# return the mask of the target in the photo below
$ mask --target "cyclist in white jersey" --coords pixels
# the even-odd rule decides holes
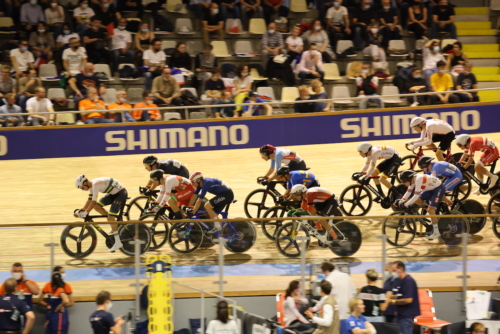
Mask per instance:
[[[120,211],[126,202],[128,194],[126,189],[121,184],[118,180],[112,178],[106,177],[97,178],[89,181],[85,175],[81,175],[76,178],[75,184],[78,189],[89,192],[88,199],[84,207],[73,214],[77,218],[84,218],[94,209],[100,214],[107,217],[108,222],[110,222],[112,233],[115,239],[115,243],[109,250],[111,253],[123,246],[118,234],[118,224],[114,224]],[[99,192],[107,194],[98,201],[98,196]],[[109,213],[103,207],[108,205],[111,205]]]
[[[414,117],[410,123],[410,127],[417,132],[422,133],[419,139],[407,142],[405,146],[412,145],[409,149],[413,150],[418,147],[425,146],[435,151],[438,161],[444,161],[445,159],[444,152],[451,147],[451,143],[455,137],[455,131],[451,125],[444,121],[436,119],[432,119],[426,120],[420,117]],[[434,142],[440,142],[439,147],[434,146]]]

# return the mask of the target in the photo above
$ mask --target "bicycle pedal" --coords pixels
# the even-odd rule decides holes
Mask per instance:
[[[382,200],[383,199],[379,196],[377,197],[373,200],[375,203],[380,203]]]

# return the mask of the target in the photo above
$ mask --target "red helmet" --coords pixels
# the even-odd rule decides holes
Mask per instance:
[[[269,144],[267,144],[262,146],[261,146],[259,150],[260,153],[264,153],[268,155],[269,155],[275,152],[277,148]]]
[[[191,182],[197,181],[198,180],[202,178],[203,178],[203,176],[202,172],[197,171],[197,172],[192,173],[189,178]]]

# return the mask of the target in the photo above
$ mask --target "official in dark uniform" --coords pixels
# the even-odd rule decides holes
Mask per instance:
[[[34,324],[35,318],[34,312],[31,309],[26,303],[18,298],[15,293],[17,282],[14,278],[9,278],[4,283],[5,294],[0,299],[0,333],[4,334],[5,333],[29,334]],[[20,328],[22,327],[21,320],[21,316],[24,316],[25,320],[25,326],[23,330]]]
[[[93,329],[94,334],[108,334],[111,332],[114,334],[120,334],[124,323],[123,316],[120,316],[115,319],[109,311],[112,307],[111,296],[109,292],[105,291],[101,291],[97,296],[96,300],[97,306],[97,310],[91,314],[90,319],[91,325]]]

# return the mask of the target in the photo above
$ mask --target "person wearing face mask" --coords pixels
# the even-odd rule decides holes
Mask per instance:
[[[330,36],[330,46],[335,47],[337,43],[336,34],[338,33],[342,33],[344,39],[352,39],[351,36],[350,23],[349,19],[348,10],[345,6],[342,6],[342,0],[333,0],[333,7],[329,8],[326,14],[326,22],[328,27],[328,31]]]
[[[210,33],[217,33],[218,39],[220,41],[224,40],[225,33],[224,28],[224,21],[219,11],[219,6],[216,2],[212,2],[208,10],[204,13],[202,32],[203,40],[204,44],[208,45],[212,43],[210,43]]]
[[[311,22],[310,29],[301,36],[307,43],[309,45],[314,43],[317,47],[317,51],[322,54],[322,61],[326,63],[330,63],[335,57],[333,52],[330,46],[330,43],[328,35],[322,26],[320,21],[317,19],[315,19]]]
[[[55,47],[55,43],[53,38],[53,34],[49,33],[47,26],[45,22],[39,22],[37,25],[37,31],[31,32],[29,40],[29,44],[34,54],[38,59],[42,54],[46,58],[47,62],[51,62],[53,55],[53,50]]]
[[[443,61],[439,61],[436,65],[438,72],[433,74],[430,78],[431,87],[431,91],[436,92],[441,92],[450,91],[454,90],[454,82],[452,76],[445,71],[446,63]],[[442,94],[434,94],[430,96],[431,105],[440,102],[445,104],[450,103],[459,103],[459,98],[455,94],[451,93],[446,93]]]
[[[379,78],[372,73],[371,67],[371,63],[363,63],[362,66],[361,75],[355,78],[356,86],[357,86],[358,96],[379,96],[376,94],[379,84]],[[359,109],[363,110],[367,108],[367,103],[370,102],[377,104],[377,108],[384,108],[384,103],[381,99],[377,98],[372,98],[368,99],[363,99],[359,100]]]
[[[127,103],[127,99],[128,95],[126,90],[120,90],[117,94],[117,99],[115,103],[110,104],[107,106],[108,110],[121,109],[132,109],[131,105]],[[128,122],[135,122],[136,120],[131,116],[129,112],[126,111],[122,113],[117,111],[116,113],[109,111],[109,118],[115,121],[115,123]]]
[[[383,289],[386,295],[386,301],[388,300],[387,297],[390,294],[392,294],[393,286],[395,281],[398,277],[397,273],[394,272],[393,267],[393,262],[388,262],[385,266],[384,278],[384,282]],[[390,323],[394,323],[396,314],[396,306],[391,304],[392,303],[388,303],[385,307],[385,311],[382,312],[385,317],[385,322]]]
[[[203,98],[202,103],[204,105],[211,105],[219,101],[221,97],[221,93],[225,91],[226,89],[224,82],[221,78],[221,73],[220,69],[216,68],[212,70],[212,77],[205,81],[204,88],[206,98]],[[208,116],[212,114],[212,108],[207,107],[205,110]]]
[[[126,18],[121,18],[118,23],[118,27],[114,29],[114,33],[112,37],[111,50],[113,57],[113,70],[115,73],[118,71],[119,59],[121,55],[127,58],[128,63],[134,63],[134,53],[131,49],[132,43],[132,37],[130,32],[126,30],[127,22]]]
[[[142,58],[144,53],[148,50],[151,43],[155,37],[154,32],[149,29],[149,22],[141,22],[139,31],[135,35],[134,40],[134,44],[136,51],[136,67],[142,67]]]
[[[91,23],[91,29],[87,29],[84,34],[83,39],[90,63],[98,63],[102,57],[107,64],[111,64],[111,52],[105,48],[108,38],[107,30],[101,27],[101,22],[99,18],[93,17]]]
[[[306,79],[318,79],[323,81],[324,75],[324,71],[322,59],[322,54],[318,51],[318,47],[315,43],[311,43],[308,51],[305,51],[302,55],[301,60],[298,66],[300,73],[299,71],[300,84],[303,85]]]
[[[0,126],[7,127],[23,126],[23,119],[21,115],[22,110],[21,107],[15,104],[15,95],[11,93],[7,93],[9,94],[5,94],[2,100],[5,99],[6,104],[0,106],[0,122]],[[3,114],[20,114],[18,117],[14,116],[1,116]],[[1,288],[0,290],[0,296],[1,294]]]
[[[90,316],[90,321],[94,334],[110,334],[111,332],[114,334],[120,334],[122,330],[122,327],[125,322],[122,315],[116,318],[109,312],[112,306],[111,298],[111,294],[107,291],[101,291],[96,298],[97,310],[93,312]]]
[[[146,90],[151,90],[152,86],[153,79],[161,75],[162,70],[165,66],[166,60],[166,54],[161,49],[161,40],[155,37],[152,41],[149,49],[144,52],[143,58],[144,66],[149,68],[144,72],[145,80],[145,86]]]
[[[234,79],[234,83],[235,87],[233,90],[233,94],[235,103],[239,104],[244,102],[251,90],[253,82],[253,78],[249,74],[249,69],[248,65],[242,63],[238,67],[236,71],[236,76]],[[237,106],[236,109],[239,113],[242,109],[242,106]]]
[[[235,103],[233,99],[232,98],[231,93],[225,90],[220,93],[220,98],[214,104],[218,106],[213,108],[213,113],[214,111],[215,118],[221,118],[238,117],[239,115],[238,111],[236,111],[236,107],[234,106],[225,106],[225,107],[222,105],[229,104],[233,104]]]
[[[449,32],[452,39],[457,39],[457,32],[455,24],[454,25],[455,13],[454,8],[448,2],[448,0],[440,0],[438,6],[434,6],[432,13],[431,40],[432,39],[436,38],[438,32]]]
[[[371,56],[374,62],[386,62],[386,54],[384,49],[384,45],[389,43],[385,39],[382,33],[380,32],[378,22],[374,22],[369,26],[370,28],[369,32],[367,35],[366,46],[363,50],[363,54],[366,56]]]
[[[422,71],[417,67],[413,67],[411,75],[405,82],[406,86],[405,87],[405,93],[421,93],[428,92],[429,90],[426,85],[425,79],[422,76]],[[411,102],[411,107],[422,106],[426,104],[427,95],[420,94],[411,97],[407,97],[408,102]]]
[[[401,40],[401,28],[398,24],[398,16],[396,8],[392,7],[390,0],[382,0],[382,10],[378,11],[377,16],[381,26],[380,29],[381,32],[384,37],[385,47],[387,47],[390,40]]]
[[[104,101],[100,99],[96,89],[92,87],[87,89],[87,98],[80,101],[78,105],[79,110],[82,111],[81,115],[82,121],[86,124],[92,124],[110,123],[114,122],[110,119],[106,119],[105,116],[106,107]]]
[[[91,18],[95,16],[95,13],[93,9],[89,7],[89,0],[80,0],[78,7],[73,10],[73,15],[77,23],[76,26],[76,30],[82,38],[87,29],[91,28]]]
[[[71,29],[70,25],[66,23],[65,22],[62,26],[62,31],[61,35],[58,36],[56,40],[56,48],[62,50],[60,50],[61,54],[59,58],[60,59],[62,59],[62,53],[67,46],[68,48],[71,39],[76,38],[77,40],[81,40],[80,35],[73,31]],[[57,57],[56,55],[56,59],[58,59]]]
[[[202,94],[205,92],[205,82],[211,78],[213,70],[217,69],[217,59],[212,51],[213,47],[210,45],[205,45],[202,52],[198,53],[195,58],[195,68],[196,78],[199,83],[195,86],[199,86]]]
[[[296,103],[292,106],[294,106],[294,112],[297,113],[310,113],[315,112],[315,104],[314,102],[310,102],[306,103],[302,102],[304,103]],[[298,87],[299,93],[299,97],[294,101],[300,101],[311,100],[311,98],[309,90],[307,86],[302,85]]]
[[[3,285],[5,289],[5,294],[0,297],[0,309],[2,310],[0,313],[0,333],[8,333],[29,334],[33,327],[35,320],[35,315],[31,308],[16,295],[16,279],[12,278],[8,278]],[[22,329],[22,323],[21,314],[24,318],[24,329]]]
[[[35,95],[35,91],[37,87],[42,87],[43,85],[41,79],[37,76],[37,72],[35,69],[31,69],[27,77],[23,77],[18,81],[19,85],[18,103],[21,108],[23,112],[26,112],[26,104],[27,100]]]
[[[269,61],[269,57],[274,57],[280,54],[288,54],[284,48],[285,46],[282,34],[276,30],[276,23],[272,22],[268,24],[268,30],[263,34],[262,39],[262,48],[261,52],[262,64],[263,69],[266,70],[268,61]]]
[[[32,296],[38,296],[40,292],[40,289],[36,283],[32,280],[28,279],[26,275],[23,270],[22,264],[18,262],[13,264],[11,272],[13,277],[16,281],[17,285],[16,285],[14,294],[18,296],[18,298],[22,300],[31,308],[33,307]],[[5,295],[6,291],[5,286],[1,284],[0,289],[0,296]]]
[[[370,28],[370,24],[374,22],[376,18],[376,13],[371,4],[371,0],[362,0],[360,7],[355,10],[352,15],[352,24],[351,29],[353,33],[354,37],[354,46],[356,51],[362,51],[362,42],[366,40]]]
[[[69,326],[69,317],[67,308],[73,306],[74,302],[72,298],[72,287],[67,283],[65,283],[65,269],[59,266],[55,266],[53,272],[51,282],[46,283],[40,295],[40,299],[39,304],[47,308],[46,315],[46,334],[68,334]]]
[[[475,76],[472,72],[472,63],[468,62],[464,62],[464,70],[458,75],[456,88],[458,92],[457,94],[462,102],[479,102],[479,97],[476,92],[459,92],[462,90],[477,89],[477,80]]]
[[[430,87],[430,79],[431,75],[437,72],[437,68],[436,66],[437,62],[442,61],[446,61],[443,55],[440,51],[440,40],[436,39],[432,39],[427,42],[422,49],[423,59],[423,66],[422,70],[424,74],[426,81],[427,87]]]
[[[360,297],[364,301],[365,309],[362,315],[365,316],[367,321],[372,322],[383,322],[382,312],[386,310],[386,306],[383,302],[385,299],[385,290],[376,286],[378,278],[378,272],[374,269],[369,269],[365,273],[367,281],[367,285],[361,288],[361,292]]]
[[[29,33],[37,30],[37,26],[38,22],[42,22],[46,20],[45,19],[42,8],[39,4],[37,0],[31,0],[26,3],[22,5],[20,11],[20,15],[21,29],[26,32]]]
[[[77,111],[79,102],[84,99],[87,95],[87,88],[100,88],[104,85],[100,81],[98,77],[94,75],[94,64],[89,62],[85,64],[83,72],[78,74],[74,76],[68,80],[70,87],[75,94],[74,101]]]
[[[428,28],[427,24],[428,20],[428,9],[423,5],[422,0],[413,0],[412,6],[408,8],[409,20],[408,30],[413,32],[416,40],[422,39]]]
[[[16,80],[23,76],[25,71],[29,69],[34,68],[34,57],[32,53],[28,49],[29,44],[27,40],[21,39],[19,42],[19,48],[13,49],[10,53],[10,58],[12,65],[15,70],[16,74]]]
[[[64,8],[58,4],[58,0],[51,0],[49,8],[45,9],[45,14],[46,22],[50,30],[54,33],[55,39],[62,34],[62,30],[65,18]]]
[[[65,49],[62,56],[64,68],[66,71],[66,78],[77,75],[83,71],[86,63],[87,63],[87,54],[85,48],[80,46],[80,40],[76,38],[72,38],[69,42],[70,48]]]
[[[132,117],[137,121],[161,121],[161,114],[159,110],[154,108],[158,108],[158,106],[153,103],[154,97],[151,91],[145,90],[143,93],[143,101],[135,105],[134,104],[134,108],[151,108],[151,110],[132,110],[131,113]]]

